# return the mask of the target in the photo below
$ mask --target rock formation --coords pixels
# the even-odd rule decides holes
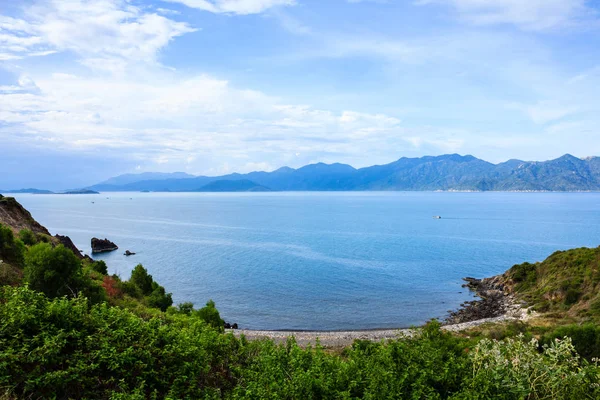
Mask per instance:
[[[94,237],[91,240],[92,253],[110,252],[118,249],[118,246],[114,243],[105,238],[106,239],[99,239]]]
[[[32,232],[51,236],[48,230],[36,221],[33,218],[29,211],[26,210],[15,198],[0,196],[0,223],[9,227],[16,233],[23,229],[30,229]]]

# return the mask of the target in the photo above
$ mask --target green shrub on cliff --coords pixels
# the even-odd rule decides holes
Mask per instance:
[[[93,302],[106,301],[106,295],[101,286],[92,280],[90,276],[84,273],[81,262],[72,251],[61,245],[54,247],[47,243],[39,243],[29,248],[26,254],[25,261],[24,278],[31,288],[43,293],[51,298],[65,296],[76,297],[81,294],[86,296]]]
[[[171,293],[166,293],[166,290],[156,282],[154,281],[152,277],[142,265],[138,264],[133,270],[130,278],[128,282],[122,282],[121,287],[123,291],[132,297],[139,299],[144,300],[149,307],[157,308],[164,311],[173,304],[172,295]]]
[[[11,229],[1,224],[0,225],[0,259],[16,266],[22,267],[24,262],[25,246],[21,240],[15,237]]]
[[[36,236],[31,230],[27,229],[22,229],[19,233],[19,237],[24,244],[30,246],[35,244],[39,241],[38,240]]]
[[[514,290],[519,296],[527,301],[539,311],[551,311],[561,313],[576,318],[600,320],[600,267],[600,247],[598,248],[581,248],[556,252],[542,262],[533,264],[525,263],[513,266],[505,275],[508,279],[514,283]]]
[[[220,314],[216,307],[214,300],[209,300],[204,307],[198,310],[193,314],[201,319],[209,325],[217,329],[222,330],[224,326],[224,320],[220,318]]]

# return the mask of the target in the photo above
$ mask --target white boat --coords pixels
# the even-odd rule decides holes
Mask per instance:
[[[434,219],[440,219],[443,217],[439,216],[433,216]]]

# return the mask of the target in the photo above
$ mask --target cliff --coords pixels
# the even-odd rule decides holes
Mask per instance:
[[[5,197],[0,194],[0,223],[9,227],[16,233],[23,229],[28,229],[35,233],[51,236],[49,232],[45,227],[38,223],[26,209],[12,197]]]

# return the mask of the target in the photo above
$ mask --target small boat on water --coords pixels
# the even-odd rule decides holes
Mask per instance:
[[[433,216],[434,219],[440,219],[443,217],[439,216],[435,215],[437,216]]]

